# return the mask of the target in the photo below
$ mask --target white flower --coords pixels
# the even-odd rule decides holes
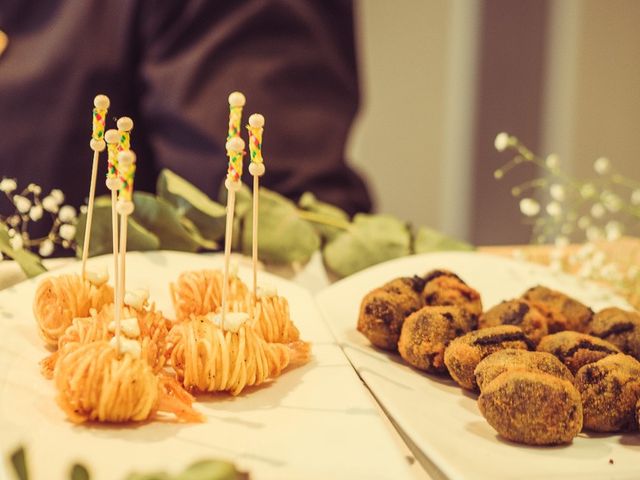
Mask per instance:
[[[538,214],[540,210],[540,205],[536,200],[529,198],[522,198],[519,203],[520,209],[523,214],[530,217],[534,216]]]
[[[548,155],[545,161],[546,166],[550,169],[554,169],[558,167],[559,163],[559,158],[557,154],[551,153],[553,154]]]
[[[560,202],[564,201],[565,197],[565,193],[564,186],[560,184],[552,184],[550,187],[550,194],[553,199],[559,202]]]
[[[590,183],[585,183],[580,189],[580,194],[584,200],[592,197],[596,194],[596,190],[594,185]]]
[[[52,213],[57,213],[58,209],[59,209],[59,205],[57,201],[53,196],[49,195],[50,196],[46,196],[42,201],[42,204],[45,210]]]
[[[15,179],[7,178],[3,178],[0,182],[0,191],[7,193],[11,193],[13,191],[17,188],[17,184]]]
[[[87,205],[83,205],[81,206],[80,207],[80,213],[85,214],[87,213],[88,209]]]
[[[591,219],[587,216],[581,216],[578,220],[577,224],[580,229],[587,229],[591,224]]]
[[[76,217],[76,211],[74,207],[68,205],[64,205],[60,210],[58,216],[61,222],[66,223],[70,223],[74,221]]]
[[[9,239],[10,244],[13,249],[15,250],[19,250],[23,248],[24,242],[22,236],[19,234],[15,234],[14,236]]]
[[[496,137],[494,141],[494,145],[497,151],[501,152],[505,150],[509,145],[511,140],[510,141],[510,136],[505,132],[500,132]]]
[[[605,226],[605,232],[607,240],[612,241],[619,239],[622,235],[623,230],[623,226],[620,222],[616,221],[609,221]]]
[[[54,244],[50,239],[46,239],[40,244],[39,249],[39,255],[43,257],[47,257],[51,255],[53,253],[54,249]]]
[[[594,163],[594,171],[600,175],[604,175],[610,172],[611,169],[610,160],[604,157],[599,157]]]
[[[559,249],[561,249],[568,246],[569,244],[569,239],[565,236],[560,236],[556,237],[554,242],[555,246]]]
[[[32,183],[30,183],[27,188],[28,191],[34,193],[35,195],[39,195],[41,192],[41,188],[39,185]]]
[[[76,231],[76,227],[73,225],[68,224],[64,224],[60,226],[60,228],[59,233],[61,238],[70,241],[74,238]]]
[[[597,219],[602,218],[606,212],[605,208],[604,207],[601,203],[596,203],[592,205],[590,212],[592,217],[593,217]]]
[[[586,233],[587,239],[591,242],[596,241],[602,239],[603,235],[602,230],[595,226],[591,226],[586,229]]]
[[[561,215],[562,213],[562,209],[561,205],[557,202],[553,201],[546,205],[546,211],[549,215],[553,217],[557,217]]]
[[[63,204],[65,197],[62,191],[58,189],[54,189],[50,192],[50,196],[59,204]]]
[[[636,189],[632,191],[630,200],[633,205],[640,205],[640,189]]]
[[[28,212],[31,207],[31,201],[27,198],[21,195],[15,195],[13,198],[13,202],[19,212],[24,214]]]
[[[40,220],[42,218],[43,214],[43,209],[41,205],[34,205],[29,211],[29,216],[31,220],[36,221]]]
[[[609,191],[606,191],[601,194],[602,201],[605,207],[611,212],[618,212],[622,208],[623,204],[621,198],[617,195]]]

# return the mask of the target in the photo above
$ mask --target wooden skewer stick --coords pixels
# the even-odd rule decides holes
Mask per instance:
[[[250,136],[249,145],[251,162],[249,166],[249,171],[253,178],[253,187],[252,246],[253,286],[252,302],[254,317],[256,313],[257,293],[258,246],[259,192],[259,179],[265,172],[265,168],[262,156],[262,138],[264,123],[264,117],[259,114],[252,114],[249,118],[249,123],[248,128]]]
[[[114,316],[116,327],[115,335],[118,352],[120,352],[120,343],[121,319],[125,292],[127,233],[128,218],[134,210],[134,205],[132,199],[134,173],[135,175],[136,161],[135,154],[130,150],[126,150],[118,153],[118,163],[122,185],[120,189],[120,196],[117,203],[117,210],[120,215],[120,229],[119,262],[118,281],[116,289],[116,306]]]
[[[104,95],[97,95],[94,99],[92,140],[90,142],[90,147],[93,151],[92,170],[85,230],[83,245],[82,264],[82,278],[86,279],[86,266],[89,250],[91,235],[91,228],[92,224],[96,183],[99,155],[105,149],[104,132],[106,115],[110,102],[108,97]]]
[[[117,292],[118,280],[118,228],[117,203],[117,193],[120,187],[120,180],[118,174],[118,166],[117,157],[119,138],[119,131],[110,128],[105,134],[105,139],[107,143],[108,157],[108,167],[106,184],[111,193],[111,207],[112,229],[113,256],[114,262],[114,284]]]
[[[237,190],[241,188],[241,183],[238,172],[241,172],[242,155],[244,150],[244,141],[238,136],[230,139],[226,144],[226,148],[230,158],[229,172],[225,181],[225,185],[228,191],[226,211],[227,210],[225,237],[224,262],[224,272],[222,290],[222,304],[221,327],[224,328],[224,324],[228,307],[228,300],[229,266],[233,229],[233,224],[235,204],[235,195]],[[238,169],[237,161],[240,164]]]

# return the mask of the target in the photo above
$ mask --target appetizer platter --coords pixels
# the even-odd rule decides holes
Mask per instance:
[[[640,443],[635,410],[637,398],[637,362],[628,328],[609,331],[621,309],[628,313],[632,308],[605,288],[564,274],[557,274],[544,267],[483,253],[432,253],[394,260],[371,268],[332,285],[315,296],[318,306],[348,358],[384,409],[417,450],[429,461],[424,463],[434,478],[636,478]],[[599,399],[609,396],[607,381],[614,390],[622,382],[624,391],[605,409]],[[572,311],[565,316],[544,309],[542,303],[556,302]],[[594,336],[569,330],[587,331],[587,320]],[[627,388],[635,389],[628,400],[624,398]],[[454,307],[460,299],[465,305],[464,310]],[[619,347],[595,336],[618,342]]]
[[[188,389],[195,399],[190,408],[201,418],[197,423],[178,421],[171,415],[160,414],[151,420],[120,422],[84,421],[78,424],[55,401],[59,394],[53,382],[42,375],[40,362],[52,353],[39,334],[32,308],[38,284],[78,272],[80,263],[0,291],[0,449],[6,453],[21,443],[28,448],[33,467],[32,478],[62,478],[74,462],[81,461],[90,466],[94,479],[119,479],[134,471],[179,471],[193,461],[205,458],[229,459],[255,479],[340,478],[408,478],[407,464],[390,433],[389,427],[321,319],[311,295],[300,286],[260,271],[257,282],[275,291],[288,301],[290,313],[300,337],[312,345],[312,354],[307,363],[294,369],[289,368],[260,386],[247,386],[238,396],[228,392],[204,393],[197,389]],[[132,290],[146,288],[156,310],[171,319],[176,317],[169,285],[176,285],[184,272],[206,269],[221,270],[225,261],[222,256],[206,256],[174,252],[132,253],[127,254],[126,279]],[[113,265],[110,255],[89,259],[86,267],[94,272]],[[240,267],[237,275],[247,286],[251,283],[252,269]]]

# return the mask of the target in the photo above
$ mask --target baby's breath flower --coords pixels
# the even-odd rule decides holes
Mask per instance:
[[[568,237],[564,236],[557,236],[554,242],[555,246],[559,249],[561,249],[568,246],[570,242],[569,241]]]
[[[580,187],[580,194],[583,199],[588,199],[592,197],[597,193],[596,189],[594,185],[590,183],[586,183]]]
[[[29,216],[31,220],[36,221],[40,220],[42,218],[43,214],[43,209],[41,205],[35,205],[30,208],[29,212]]]
[[[604,157],[599,157],[594,163],[594,169],[597,174],[601,175],[605,175],[610,172],[611,168],[610,162],[608,158]]]
[[[81,206],[80,207],[80,213],[85,214],[87,213],[88,209],[87,205],[83,205]]]
[[[41,191],[41,187],[39,185],[32,183],[30,183],[27,188],[27,190],[35,195],[40,195]]]
[[[58,189],[52,189],[49,195],[59,204],[63,204],[65,197],[62,191]]]
[[[50,195],[45,197],[42,201],[43,208],[47,211],[51,213],[57,213],[59,208],[59,204],[55,198]]]
[[[550,169],[554,169],[558,167],[559,165],[559,158],[557,154],[553,154],[548,155],[545,161],[546,166]]]
[[[587,229],[591,224],[591,219],[587,216],[581,216],[578,220],[577,224],[580,229]]]
[[[70,241],[74,238],[76,232],[76,228],[74,225],[68,224],[64,224],[62,225],[61,225],[59,230],[59,234],[62,239]]]
[[[74,221],[76,217],[76,211],[74,207],[68,205],[64,205],[60,210],[58,216],[61,222],[66,223],[70,223]]]
[[[609,191],[604,191],[601,195],[602,202],[609,211],[614,213],[620,211],[623,205],[622,199],[617,195]]]
[[[7,178],[3,178],[0,182],[0,191],[7,193],[11,193],[12,191],[16,190],[17,186],[17,183],[15,179]]]
[[[15,250],[19,250],[23,248],[24,242],[22,236],[19,234],[14,234],[9,240],[10,244],[14,251]]]
[[[519,204],[521,212],[528,217],[532,217],[536,215],[540,212],[540,207],[539,203],[535,200],[531,198],[522,198]]]
[[[509,135],[505,132],[499,132],[494,141],[494,145],[497,151],[501,152],[505,150],[509,145],[510,143],[510,139]]]
[[[553,201],[546,205],[546,211],[550,216],[555,217],[559,217],[562,213],[562,206],[557,201]]]
[[[15,195],[13,198],[13,202],[19,212],[24,214],[28,212],[31,207],[31,201],[27,198],[21,195]]]
[[[623,230],[623,226],[620,222],[616,221],[609,221],[605,226],[605,232],[607,240],[612,241],[619,239],[622,235]]]
[[[54,244],[50,239],[46,239],[40,244],[39,248],[39,252],[40,256],[44,257],[48,257],[49,256],[53,253],[54,249]]]
[[[560,184],[552,184],[550,187],[550,194],[553,199],[559,202],[561,202],[565,200],[565,193],[564,186]]]
[[[20,221],[20,216],[18,215],[11,215],[7,220],[7,224],[12,227],[16,227],[19,225]]]
[[[600,203],[596,203],[592,205],[590,212],[592,217],[598,219],[603,217],[606,212],[605,207]]]
[[[640,189],[636,189],[632,191],[631,195],[630,200],[633,205],[640,205]]]

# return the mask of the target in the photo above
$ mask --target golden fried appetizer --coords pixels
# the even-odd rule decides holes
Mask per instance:
[[[594,363],[587,364],[578,370],[575,377],[575,384],[582,398],[584,413],[584,428],[599,432],[613,432],[637,429],[636,406],[640,398],[640,362],[628,355],[622,354],[608,356]]]
[[[276,294],[264,293],[258,296],[256,304],[255,320],[253,325],[255,330],[263,339],[269,343],[290,343],[299,340],[300,336],[297,328],[290,317],[289,306],[287,299]]]
[[[640,359],[640,313],[633,311],[626,311],[616,307],[611,307],[602,310],[595,314],[591,322],[587,333],[605,340],[618,347],[622,352],[632,356],[637,359]]]
[[[186,320],[192,315],[205,315],[211,312],[215,313],[221,307],[223,272],[219,270],[201,270],[184,272],[179,276],[175,283],[170,283],[170,290],[177,320]],[[230,276],[229,283],[228,298],[230,302],[241,301],[249,306],[249,288],[236,276]]]
[[[462,387],[469,390],[477,390],[477,386],[474,371],[482,359],[497,351],[507,349],[518,349],[527,350],[533,347],[531,340],[526,336],[520,327],[509,325],[502,325],[470,332],[454,340],[449,344],[444,353],[444,362],[452,378]]]
[[[563,331],[542,338],[537,347],[537,351],[547,352],[556,356],[561,362],[565,364],[574,375],[582,366],[599,360],[609,355],[620,353],[620,351],[617,347],[610,343],[597,337],[577,332],[569,331]]]
[[[468,286],[460,277],[453,273],[446,270],[433,270],[425,275],[424,280],[425,284],[422,292],[422,296],[425,305],[434,306],[457,306],[466,310],[470,315],[471,320],[474,322],[472,329],[477,329],[477,322],[483,310],[480,294],[474,289]]]
[[[398,349],[401,356],[408,363],[418,369],[434,373],[441,373],[446,371],[444,363],[444,351],[449,342],[470,330],[469,325],[468,313],[458,307],[452,306],[431,307],[426,306],[410,315],[404,322],[398,344]]]
[[[517,349],[504,349],[491,354],[480,361],[474,371],[475,378],[480,391],[483,391],[490,382],[506,371],[521,370],[549,374],[561,379],[573,382],[574,378],[569,369],[552,354],[544,352],[535,352]]]
[[[548,325],[550,333],[565,330],[570,330],[582,332],[586,332],[590,321],[593,315],[593,311],[588,307],[577,300],[563,293],[539,285],[529,289],[521,296],[537,307],[548,316]]]
[[[478,407],[488,422],[501,436],[510,441],[532,445],[553,445],[570,443],[582,428],[583,416],[580,395],[571,382],[543,373],[520,370],[505,371],[487,385],[478,398]]]
[[[221,317],[211,314],[204,316],[192,316],[189,320],[174,325],[169,334],[167,354],[170,363],[185,387],[191,390],[202,392],[228,391],[233,395],[238,395],[245,387],[264,383],[278,376],[286,367],[300,365],[308,361],[310,350],[308,343],[300,341],[287,344],[267,343],[248,323],[248,314],[228,312],[226,316],[224,329],[219,325]]]
[[[91,309],[99,310],[103,305],[114,302],[114,291],[107,283],[95,284],[87,280],[83,280],[80,275],[74,274],[47,277],[39,283],[34,299],[33,310],[39,329],[39,333],[49,347],[57,347],[58,341],[74,318],[88,316]]]
[[[422,307],[422,302],[418,293],[423,285],[422,280],[418,277],[402,277],[394,280],[368,293],[363,299],[361,304],[357,327],[358,331],[364,334],[374,346],[392,351],[396,350],[402,327],[406,317]]]
[[[138,340],[141,347],[141,357],[146,360],[156,373],[161,371],[165,362],[164,352],[166,343],[166,339],[171,323],[163,317],[162,313],[155,309],[155,304],[148,309],[136,309],[129,307],[123,308],[121,324],[121,334],[128,338]],[[47,357],[41,363],[41,369],[43,376],[48,379],[52,378],[55,365],[59,356],[59,350],[66,345],[73,343],[85,344],[101,340],[110,340],[115,336],[114,304],[104,305],[98,314],[94,309],[89,317],[75,318],[72,323],[58,341],[58,350]]]
[[[521,299],[512,299],[514,300],[504,301],[488,310],[480,317],[479,328],[483,328],[501,325],[513,325],[521,327],[524,332],[533,342],[537,344],[541,338],[548,334],[547,320],[543,314],[534,306],[525,300]]]
[[[54,382],[58,393],[56,400],[71,421],[75,423],[94,421],[119,423],[133,421],[143,421],[159,413],[173,414],[178,421],[191,422],[202,421],[201,415],[193,409],[191,405],[193,398],[168,376],[161,376],[154,374],[147,361],[136,356],[135,352],[121,351],[120,356],[114,346],[105,341],[98,341],[85,344],[68,344],[62,350],[54,371]]]

